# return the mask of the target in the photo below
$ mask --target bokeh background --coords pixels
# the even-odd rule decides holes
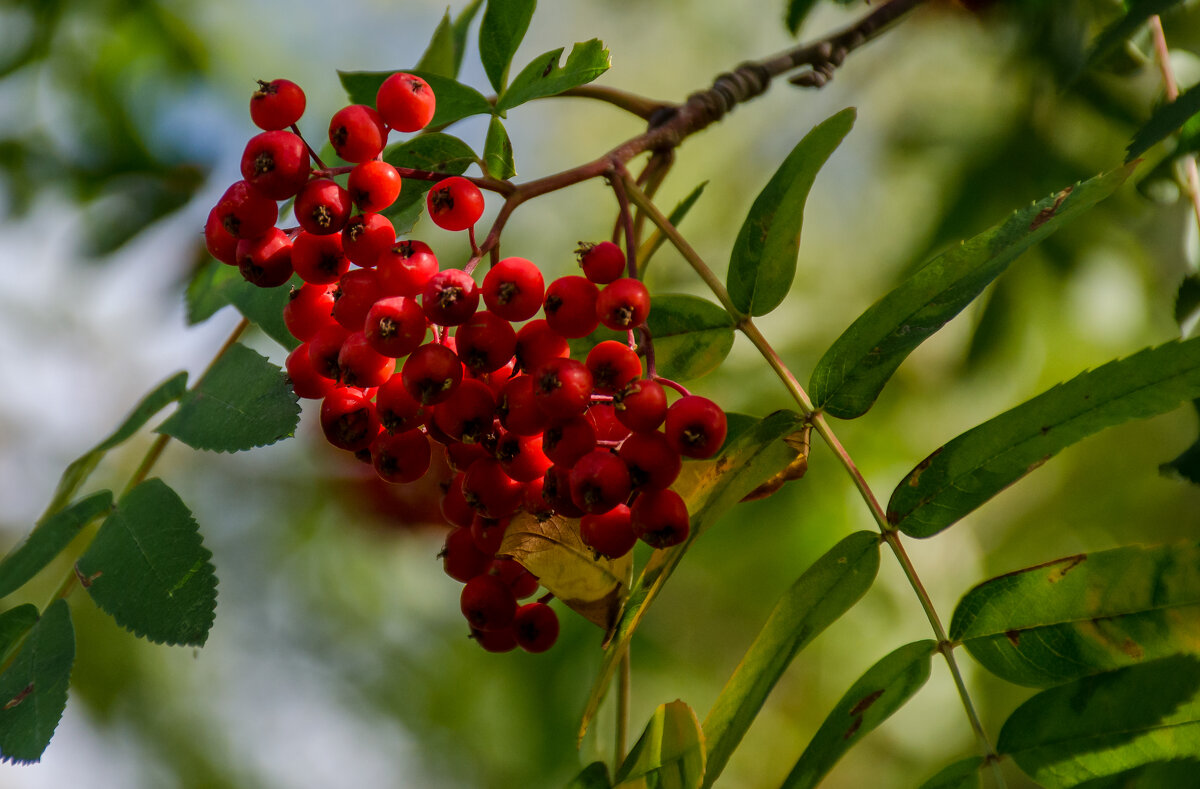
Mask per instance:
[[[157,469],[193,509],[220,576],[217,622],[203,650],[155,647],[124,633],[79,593],[71,598],[79,648],[67,711],[40,766],[0,766],[0,787],[559,787],[585,763],[611,753],[613,711],[606,705],[579,752],[573,736],[600,654],[598,630],[567,614],[560,643],[546,655],[486,654],[467,639],[454,584],[435,559],[443,540],[428,486],[388,490],[322,443],[309,402],[296,438],[252,453],[216,456],[171,445]],[[19,541],[46,504],[63,466],[115,426],[143,393],[179,368],[197,374],[239,318],[228,308],[200,326],[186,326],[182,289],[203,257],[201,229],[210,206],[237,174],[242,145],[255,131],[245,109],[256,79],[293,78],[309,95],[302,131],[320,141],[329,116],[346,103],[335,71],[412,67],[445,9],[443,2],[355,0],[337,4],[267,0],[39,0],[0,3],[0,548]],[[796,283],[785,305],[759,324],[802,380],[835,336],[915,264],[1034,200],[1120,163],[1127,139],[1162,97],[1157,70],[1129,49],[1095,72],[1079,71],[1088,41],[1121,9],[1111,0],[1003,1],[982,17],[936,1],[850,59],[821,92],[778,86],[685,144],[659,202],[668,209],[704,180],[709,186],[681,229],[720,273],[746,209],[781,159],[812,125],[848,105],[858,107],[858,125],[822,172],[809,199]],[[868,416],[837,429],[880,497],[927,453],[964,430],[1085,369],[1180,335],[1173,311],[1178,284],[1197,264],[1196,224],[1169,180],[1130,186],[1020,259],[980,300],[910,357]],[[695,546],[633,641],[633,736],[658,704],[682,697],[702,718],[778,597],[820,553],[871,519],[828,450],[814,444],[810,474],[767,500],[739,507]],[[1197,439],[1195,412],[1188,409],[1114,429],[1071,448],[938,538],[908,546],[944,620],[968,587],[990,576],[1076,552],[1197,536],[1200,492],[1157,470]],[[706,0],[555,0],[537,12],[513,68],[547,50],[599,36],[613,52],[613,66],[600,83],[677,101],[732,65],[789,47],[781,2],[747,5]],[[862,671],[899,644],[931,636],[915,597],[887,554],[878,581],[862,602],[795,660],[728,767],[723,786],[777,785],[834,703]],[[848,755],[826,780],[829,787],[911,787],[974,747],[945,665],[936,662],[930,682],[910,704]],[[641,122],[607,105],[566,98],[523,105],[508,118],[521,180],[586,161],[640,130]],[[536,260],[551,277],[570,272],[575,241],[606,237],[613,220],[613,197],[597,183],[525,205],[505,230],[504,250]],[[789,405],[785,392],[750,346],[740,339],[725,366],[693,385],[731,410],[761,415]],[[1165,19],[1181,82],[1200,80],[1200,14],[1187,2]],[[961,657],[991,734],[1029,692],[991,680]],[[653,290],[703,292],[682,259],[665,248],[647,275]],[[109,458],[94,484],[121,485],[152,439],[143,435]],[[864,13],[866,5],[819,4],[801,35],[813,37]],[[433,243],[444,265],[466,260],[466,243],[421,223],[413,235]],[[61,562],[4,605],[44,600],[70,564]],[[475,118],[450,130],[480,149],[486,127]],[[485,87],[472,42],[462,80]],[[248,342],[282,364],[282,348],[257,335]]]

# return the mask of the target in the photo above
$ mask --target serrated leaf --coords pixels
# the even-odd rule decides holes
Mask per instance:
[[[611,789],[611,783],[609,779],[608,766],[603,762],[596,761],[584,768],[564,789]]]
[[[223,452],[235,452],[268,445],[292,435],[299,420],[300,406],[284,371],[253,350],[235,342],[183,398],[177,411],[156,430],[171,436],[193,448]]]
[[[956,608],[950,627],[950,638],[963,643],[974,657],[992,673],[1016,684],[1045,687],[1135,663],[1179,653],[1200,653],[1200,543],[1148,547],[1132,546],[1069,557],[988,580],[968,592]]]
[[[727,278],[727,286],[731,302],[743,313],[754,316],[766,315],[780,305],[786,296],[794,279],[806,200],[819,171],[849,132],[856,118],[856,109],[847,107],[816,126],[794,147],[755,200],[734,243]]]
[[[486,75],[497,94],[503,94],[511,61],[527,30],[536,6],[536,0],[488,0],[483,16],[479,33],[480,58]]]
[[[477,160],[474,151],[462,140],[444,133],[421,134],[406,142],[391,146],[384,152],[384,160],[396,167],[458,175],[466,171]],[[426,193],[434,186],[434,181],[410,178],[405,179],[401,193],[395,202],[382,213],[392,221],[398,236],[409,232],[424,210]]]
[[[144,481],[122,497],[76,565],[77,576],[97,605],[126,629],[155,643],[203,646],[214,621],[217,583],[209,552],[204,546],[191,512],[174,491],[157,478]]]
[[[1200,85],[1196,85],[1179,95],[1174,101],[1164,104],[1154,111],[1149,120],[1135,134],[1131,140],[1127,149],[1126,161],[1130,162],[1144,153],[1157,143],[1180,129],[1200,111]]]
[[[658,707],[641,736],[617,771],[614,789],[699,789],[704,778],[706,766],[706,752],[704,734],[692,709],[682,701],[677,700]]]
[[[24,637],[39,620],[39,612],[36,606],[29,604],[23,604],[0,613],[0,664],[6,664],[13,651],[22,641]]]
[[[39,761],[50,741],[65,709],[70,676],[75,656],[74,632],[66,602],[60,599],[50,604],[30,631],[11,665],[0,677],[0,761],[23,763]]]
[[[1123,46],[1152,16],[1159,14],[1182,1],[1180,0],[1139,0],[1128,4],[1128,13],[1115,21],[1098,34],[1087,54],[1086,67],[1092,69]]]
[[[111,509],[113,498],[110,491],[104,490],[90,495],[42,520],[19,546],[14,547],[0,562],[0,597],[10,594],[31,579],[57,556],[86,525]]]
[[[606,691],[617,664],[649,607],[675,569],[692,542],[746,495],[791,463],[800,453],[785,440],[802,428],[804,418],[791,411],[779,411],[761,420],[726,444],[714,459],[686,463],[673,487],[687,503],[690,515],[689,537],[683,544],[654,552],[630,591],[592,687],[581,722],[578,738],[582,739]]]
[[[976,756],[954,762],[923,783],[918,789],[978,789],[981,783],[980,772],[983,762],[982,758]]]
[[[1131,165],[1063,190],[1011,215],[1003,222],[930,260],[892,291],[866,310],[833,344],[813,370],[809,390],[818,407],[836,417],[850,419],[866,413],[896,369],[913,350],[968,305],[1025,250],[1109,196],[1126,178],[1132,169]]]
[[[1078,680],[1039,693],[1017,708],[1003,725],[997,744],[998,753],[1009,755],[1032,778],[1047,789],[1075,786],[1093,778],[1114,775],[1146,764],[1166,760],[1200,758],[1200,661],[1192,656],[1173,656]]]
[[[283,320],[282,313],[289,297],[289,287],[261,288],[246,281],[237,268],[212,259],[198,270],[189,284],[186,296],[190,323],[195,324],[206,320],[222,307],[231,304],[245,317],[258,326],[270,337],[286,349],[293,350],[300,342],[291,334]]]
[[[785,24],[789,33],[793,36],[797,35],[801,26],[809,14],[816,4],[816,0],[789,0],[787,7],[785,19]]]
[[[567,606],[598,626],[607,629],[611,627],[621,603],[628,592],[627,582],[632,566],[632,552],[616,560],[597,556],[583,542],[579,534],[579,520],[555,516],[542,521],[524,512],[512,518],[498,553],[513,558],[538,578],[541,585]]]
[[[1066,447],[1105,428],[1131,420],[1163,414],[1200,395],[1200,337],[1189,341],[1169,343],[1084,373],[964,433],[931,454],[899,483],[888,504],[888,521],[910,536],[927,537],[942,531]]]
[[[487,174],[496,179],[505,180],[516,174],[512,145],[501,119],[494,115],[490,120],[485,142],[483,160]]]
[[[870,587],[878,571],[880,538],[877,533],[862,531],[846,537],[810,566],[782,597],[706,716],[703,726],[708,745],[708,766],[704,786],[712,786],[758,713],[778,680],[799,652],[857,602]],[[794,771],[789,780],[802,780]]]
[[[495,111],[501,113],[534,99],[556,95],[565,91],[591,82],[608,70],[611,64],[610,52],[598,38],[574,44],[565,64],[559,65],[563,47],[545,53],[534,59],[522,70],[498,99]]]
[[[666,240],[666,236],[656,227],[653,233],[640,247],[637,254],[639,276],[644,276],[649,261]],[[683,200],[678,203],[668,216],[669,223],[674,227],[678,226],[701,196],[709,181],[704,181],[689,193]]]
[[[441,128],[469,116],[492,113],[492,106],[486,97],[473,88],[436,73],[413,69],[405,72],[421,77],[429,84],[435,95],[435,112],[426,128]],[[338,72],[343,86],[352,102],[374,106],[379,86],[396,71],[378,72]]]
[[[817,785],[845,753],[907,702],[928,680],[931,669],[931,659],[936,650],[936,641],[926,640],[902,646],[880,660],[852,685],[823,723],[782,785],[786,789],[809,789]]]

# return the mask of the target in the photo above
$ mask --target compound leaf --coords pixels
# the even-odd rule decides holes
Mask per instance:
[[[1200,758],[1200,659],[1180,654],[1084,678],[1038,693],[1015,710],[1002,727],[997,744],[998,753],[1010,755],[1029,776],[1048,789],[1076,786],[1094,778],[1114,775],[1158,761]]]
[[[300,407],[284,372],[258,353],[239,343],[234,343],[193,388],[184,396],[177,411],[158,428],[158,432],[167,434],[196,449],[230,452],[268,445],[293,434],[299,419]]]
[[[175,492],[159,479],[148,479],[123,496],[75,567],[78,576],[95,602],[121,626],[156,643],[203,646],[214,619],[217,580],[210,560],[211,554],[204,546],[191,513]]]
[[[806,200],[818,172],[851,129],[856,118],[856,109],[847,108],[830,117],[812,129],[792,150],[756,199],[735,240],[727,278],[727,286],[732,303],[744,313],[755,316],[765,315],[780,305],[786,296],[794,278]]]
[[[42,520],[20,545],[11,550],[0,563],[0,597],[10,594],[32,578],[64,549],[83,527],[112,507],[113,498],[110,491],[105,490],[90,495]]]
[[[480,56],[485,73],[497,94],[503,94],[511,61],[527,30],[536,6],[536,0],[488,0],[483,16],[479,33]]]
[[[610,53],[598,38],[574,44],[565,64],[559,65],[563,47],[543,54],[532,61],[521,71],[497,101],[496,111],[501,113],[534,99],[555,95],[572,88],[589,83],[608,70],[611,64]]]
[[[708,742],[708,764],[704,787],[712,786],[758,713],[778,680],[799,652],[857,602],[872,584],[879,566],[879,534],[863,531],[847,536],[805,571],[780,600],[713,705],[702,726]],[[790,778],[797,786],[812,785],[794,771]],[[836,760],[835,756],[823,770],[829,769]]]
[[[658,707],[640,738],[626,757],[616,775],[614,789],[699,789],[705,774],[706,752],[704,734],[692,709],[682,701],[677,700]]]
[[[968,305],[1025,250],[1110,195],[1129,176],[1131,165],[1063,190],[1011,215],[1007,220],[930,260],[892,291],[866,310],[834,343],[818,362],[811,376],[810,391],[817,406],[836,417],[850,419],[866,413],[896,369],[913,350]]]
[[[934,452],[909,473],[896,488],[888,505],[888,520],[913,537],[928,537],[945,529],[1063,449],[1107,427],[1167,412],[1200,395],[1200,337],[1183,342],[1171,342],[1086,372],[962,434]]]
[[[490,121],[485,141],[483,160],[487,174],[496,179],[505,180],[516,174],[512,145],[501,119],[497,116],[493,116]]]
[[[1200,542],[1149,547],[1130,546],[1089,554],[1079,554],[988,580],[968,592],[956,608],[950,627],[950,638],[963,643],[975,658],[991,672],[1013,683],[1045,687],[1120,667],[1178,653],[1200,653]]]
[[[901,707],[925,684],[930,674],[932,656],[936,650],[936,641],[926,640],[902,646],[880,660],[852,685],[823,723],[783,784],[784,789],[809,789],[816,786],[843,755],[868,733],[876,728]]]
[[[75,655],[75,640],[68,607],[64,600],[59,599],[49,605],[38,621],[29,631],[12,664],[0,677],[0,761],[23,763],[39,761],[54,733],[66,704],[70,675]]]

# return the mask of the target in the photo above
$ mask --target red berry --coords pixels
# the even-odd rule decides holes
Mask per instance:
[[[348,190],[354,203],[364,212],[378,212],[392,205],[400,194],[401,188],[401,178],[395,167],[382,160],[363,161],[352,169],[348,179]]]
[[[472,373],[476,375],[497,370],[503,367],[512,360],[516,346],[516,333],[509,322],[491,312],[481,311],[476,313],[458,327],[455,333],[457,352],[461,360]]]
[[[340,375],[337,362],[342,345],[350,333],[346,328],[335,322],[331,322],[319,329],[315,335],[308,342],[310,361],[315,372],[323,377],[336,380]]]
[[[247,281],[257,286],[267,288],[276,287],[285,283],[290,279],[293,272],[292,263],[292,243],[285,233],[277,228],[270,228],[268,232],[254,239],[244,239],[238,242],[236,255],[240,272]]]
[[[486,572],[492,557],[480,551],[474,541],[469,527],[458,527],[449,532],[443,549],[439,556],[443,561],[443,569],[451,578],[464,583]],[[468,518],[473,519],[474,515],[468,509]]]
[[[546,471],[553,463],[544,453],[540,436],[519,436],[509,433],[501,437],[497,443],[495,453],[505,472],[516,481],[527,483],[542,479]]]
[[[514,616],[513,627],[517,644],[528,653],[541,653],[551,648],[556,641],[559,633],[559,621],[555,612],[548,605],[538,602],[533,602],[520,607]]]
[[[465,379],[453,391],[449,397],[438,405],[434,413],[434,421],[440,429],[453,440],[468,443],[479,443],[492,430],[495,419],[495,399],[489,387],[482,382],[472,379]]]
[[[415,300],[399,296],[379,299],[370,307],[365,317],[364,329],[368,343],[379,353],[395,358],[407,356],[424,342],[427,332],[427,318]]]
[[[347,222],[352,206],[348,191],[329,178],[319,178],[308,181],[298,194],[294,206],[294,214],[301,227],[308,232],[318,235],[325,235],[339,232]]]
[[[518,562],[510,558],[496,558],[491,563],[488,570],[489,573],[501,579],[511,589],[518,600],[533,595],[539,587],[539,579]]]
[[[616,330],[627,330],[643,325],[650,310],[650,296],[644,284],[637,279],[626,277],[617,280],[606,286],[600,293],[596,306],[598,319],[607,327]]]
[[[598,284],[609,284],[622,276],[626,269],[626,257],[623,251],[615,244],[609,241],[604,241],[597,244],[581,243],[576,252],[580,264],[587,279]]]
[[[440,508],[444,518],[453,525],[464,527],[469,527],[475,516],[475,511],[466,498],[462,489],[462,483],[465,477],[465,473],[459,472],[446,485],[446,491],[440,502]]]
[[[381,84],[376,97],[376,106],[385,123],[391,128],[401,132],[412,132],[420,130],[430,123],[435,111],[435,95],[429,85],[422,78],[406,73],[394,73]]]
[[[307,344],[303,343],[289,353],[285,362],[286,370],[294,392],[298,397],[308,399],[323,399],[336,385],[334,381],[317,374],[312,365]]]
[[[569,418],[583,413],[587,408],[593,389],[592,375],[584,364],[569,358],[554,358],[537,368],[534,374],[534,397],[540,409],[552,420]]]
[[[582,457],[593,450],[596,444],[596,436],[593,424],[586,416],[579,415],[564,421],[557,422],[546,429],[542,436],[542,450],[552,462],[565,469],[569,469]]]
[[[614,452],[602,448],[593,450],[576,461],[569,476],[572,501],[583,511],[596,514],[606,512],[627,500],[630,492],[630,474],[625,464]]]
[[[503,470],[499,462],[491,458],[483,458],[472,464],[465,474],[462,487],[464,495],[469,503],[478,511],[489,517],[500,518],[511,516],[520,506],[524,493],[522,484],[509,477]]]
[[[665,420],[668,406],[665,390],[659,382],[649,379],[637,379],[627,385],[615,395],[614,403],[616,418],[633,432],[647,432],[656,430]]]
[[[545,520],[553,515],[553,508],[543,495],[544,490],[545,476],[544,478],[525,483],[525,493],[522,506],[525,512],[539,520]]]
[[[477,460],[491,455],[484,445],[478,443],[466,444],[457,441],[453,441],[445,446],[444,456],[449,467],[456,472],[464,472]]]
[[[429,246],[423,242],[412,240],[397,241],[380,254],[375,265],[380,286],[384,294],[403,296],[414,298],[421,295],[427,282],[438,272],[438,261]]]
[[[441,326],[459,326],[476,313],[479,301],[479,287],[470,275],[460,269],[448,269],[434,274],[427,282],[422,292],[422,306],[430,321]]]
[[[372,463],[378,475],[387,482],[398,483],[412,482],[423,477],[429,467],[431,458],[431,448],[428,438],[418,430],[411,430],[403,433],[391,434],[385,432],[378,434],[370,446],[370,451]]]
[[[604,394],[613,395],[622,390],[634,380],[642,375],[642,364],[636,353],[624,343],[615,341],[603,341],[597,345],[588,353],[586,364],[593,377],[596,392]]]
[[[256,189],[274,200],[285,200],[297,194],[308,180],[311,166],[308,152],[303,140],[297,135],[288,131],[277,130],[263,132],[250,139],[245,147],[241,162],[241,171],[244,179]]]
[[[469,529],[474,543],[481,553],[493,556],[499,551],[506,531],[511,520],[510,518],[493,519],[476,514]]]
[[[278,218],[278,206],[275,200],[256,190],[245,180],[234,183],[226,190],[214,209],[221,224],[227,233],[238,239],[252,239],[264,234],[274,226]]]
[[[616,419],[614,407],[608,403],[593,402],[588,409],[586,417],[594,426],[596,433],[597,441],[605,441],[611,443],[619,443],[630,435],[630,430]]]
[[[517,322],[529,319],[542,307],[544,295],[544,281],[541,273],[533,263],[526,259],[513,257],[504,259],[492,266],[484,277],[481,293],[489,311],[509,321]]]
[[[605,513],[584,515],[580,523],[580,537],[585,544],[598,554],[611,558],[619,558],[631,551],[638,539],[632,530],[630,508],[623,504],[619,504]]]
[[[332,312],[334,319],[342,326],[352,331],[358,331],[364,329],[366,316],[373,305],[381,297],[374,269],[355,269],[346,272],[341,276],[334,291],[335,303]]]
[[[343,251],[342,236],[338,234],[317,235],[301,230],[296,236],[293,242],[293,266],[297,274],[307,282],[317,284],[327,284],[336,282],[348,271],[350,263]]]
[[[504,384],[499,400],[497,411],[502,425],[511,433],[522,436],[540,436],[547,424],[547,418],[537,406],[533,391],[534,378],[527,375],[517,375]]]
[[[665,434],[672,446],[683,456],[701,459],[709,458],[717,453],[723,444],[727,433],[727,421],[724,411],[709,399],[693,395],[682,398],[671,405],[666,414]]]
[[[330,285],[317,285],[306,283],[297,289],[292,289],[288,302],[283,309],[283,318],[286,326],[292,335],[303,342],[309,340],[323,327],[333,322],[332,309],[334,304],[333,289]]]
[[[206,247],[210,254],[219,261],[228,265],[237,265],[236,250],[238,239],[225,229],[215,206],[210,212],[207,218],[204,231]]]
[[[638,537],[655,548],[663,548],[682,543],[690,533],[689,517],[686,505],[680,496],[670,489],[643,491],[637,498],[631,508],[631,522],[633,530]]]
[[[337,361],[342,383],[347,386],[358,387],[379,387],[393,375],[395,368],[395,359],[380,353],[370,346],[364,332],[358,331],[350,334],[343,343]]]
[[[404,386],[401,374],[393,374],[387,381],[379,386],[376,396],[376,407],[383,427],[392,433],[399,433],[414,429],[424,421],[427,415],[427,408],[412,397]]]
[[[340,387],[332,390],[323,400],[320,413],[321,426],[328,441],[336,447],[354,452],[368,447],[380,431],[380,424],[374,405],[361,391],[346,387]]]
[[[329,125],[329,139],[339,157],[348,162],[360,163],[375,159],[383,150],[387,137],[387,130],[378,112],[373,108],[366,105],[348,105],[334,114]]]
[[[566,339],[552,330],[543,318],[527,322],[518,332],[515,354],[520,369],[528,373],[532,373],[545,364],[554,359],[568,357],[570,349]]]
[[[676,479],[682,468],[682,460],[679,452],[673,447],[664,434],[656,432],[632,433],[622,444],[618,454],[629,470],[631,482],[634,488],[644,488],[661,489],[669,487]]]
[[[556,465],[548,469],[543,479],[543,496],[555,513],[567,518],[577,518],[585,514],[572,500],[569,481],[569,469]]]
[[[514,629],[510,626],[499,630],[485,631],[471,628],[470,638],[485,650],[492,653],[505,653],[514,650],[517,646],[517,641]]]
[[[290,80],[277,79],[270,82],[258,81],[259,87],[251,97],[249,109],[252,121],[260,128],[267,130],[283,129],[297,122],[302,115],[306,105],[305,95],[300,87]]]
[[[427,194],[427,205],[430,218],[437,226],[449,231],[461,231],[472,227],[482,215],[484,204],[482,193],[472,182],[460,176],[452,176],[437,183]]]
[[[445,346],[438,343],[429,343],[416,348],[404,363],[401,374],[405,387],[413,398],[426,405],[439,403],[447,399],[455,388],[461,383],[463,375],[462,365],[455,353]]]
[[[596,306],[599,290],[594,284],[583,277],[575,276],[558,278],[547,287],[544,302],[544,312],[548,323],[553,330],[567,338],[580,338],[586,336],[596,329],[599,321],[596,315]]]
[[[343,228],[341,236],[344,253],[351,262],[366,268],[375,267],[380,256],[395,243],[395,231],[392,222],[380,213],[363,213],[351,217]]]

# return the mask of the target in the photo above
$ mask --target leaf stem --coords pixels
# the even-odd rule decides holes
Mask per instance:
[[[618,684],[616,719],[615,751],[613,769],[614,777],[625,759],[627,744],[629,721],[629,712],[631,696],[631,663],[630,652],[628,647],[621,656],[617,680]]]

